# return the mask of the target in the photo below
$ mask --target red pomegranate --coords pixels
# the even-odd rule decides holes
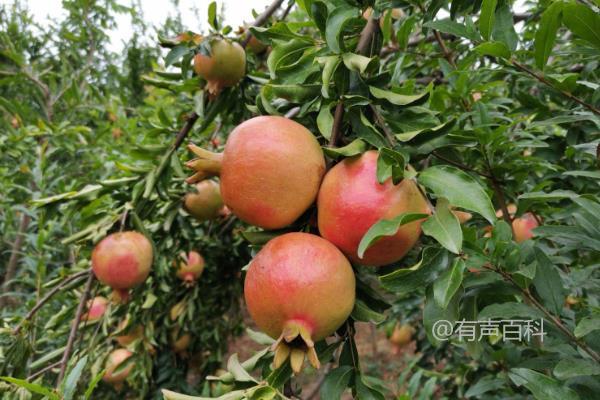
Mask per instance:
[[[210,93],[217,94],[224,88],[234,86],[244,77],[246,69],[246,55],[244,50],[238,43],[232,42],[226,39],[215,39],[210,40],[210,55],[198,54],[194,57],[194,69],[196,73],[207,81],[207,87]]]
[[[118,385],[123,383],[133,369],[134,364],[132,363],[125,367],[122,371],[115,373],[115,370],[124,362],[134,354],[126,349],[117,349],[110,353],[106,362],[106,370],[102,379],[106,382],[114,385]]]
[[[187,212],[199,221],[201,222],[215,219],[225,214],[223,201],[221,195],[218,183],[212,180],[206,180],[195,184],[196,193],[187,193],[184,197],[184,207]]]
[[[149,274],[153,259],[153,251],[151,243],[145,236],[138,232],[132,231],[122,232],[114,233],[106,237],[96,245],[92,253],[92,268],[98,280],[114,289],[117,298],[127,298],[127,293],[129,289],[144,282]]]
[[[395,186],[389,178],[383,185],[378,182],[376,175],[378,152],[369,151],[359,156],[345,159],[330,170],[326,175],[320,189],[317,202],[318,208],[318,225],[321,235],[342,250],[350,260],[362,265],[379,266],[400,260],[416,243],[421,233],[420,220],[402,226],[395,235],[382,238],[369,248],[360,259],[357,253],[358,247],[362,238],[372,225],[382,219],[391,219],[403,213],[429,213],[428,205],[414,181],[405,179]]]
[[[191,183],[219,174],[221,194],[225,203],[231,212],[246,222],[267,229],[275,229],[284,227],[295,221],[315,200],[325,169],[325,161],[323,153],[317,140],[305,127],[287,118],[275,116],[259,116],[246,121],[235,128],[228,137],[223,154],[213,153],[193,145],[188,147],[199,157],[186,164],[197,172],[187,180]]]
[[[194,251],[190,251],[187,255],[183,252],[180,257],[182,261],[179,262],[178,269],[176,273],[178,278],[184,281],[188,285],[193,285],[195,281],[199,279],[205,267],[205,262],[202,256],[198,252]],[[177,263],[174,264],[177,266]]]
[[[262,248],[250,264],[245,281],[244,295],[250,315],[259,327],[270,336],[277,339],[275,346],[275,367],[278,367],[290,358],[292,369],[297,373],[301,370],[306,353],[311,364],[318,369],[319,363],[314,347],[314,342],[321,340],[335,332],[349,316],[353,308],[355,297],[355,278],[350,263],[336,247],[322,238],[311,234],[295,232],[285,234],[272,239]]]
[[[86,314],[81,318],[85,321],[91,322],[99,320],[105,313],[107,309],[108,305],[108,300],[104,297],[98,296],[93,299],[88,301],[87,306],[88,310]]]
[[[520,217],[513,220],[512,224],[514,235],[515,241],[519,243],[527,240],[532,238],[534,235],[532,231],[535,228],[539,226],[538,222],[536,218],[533,213],[528,212],[524,214]]]

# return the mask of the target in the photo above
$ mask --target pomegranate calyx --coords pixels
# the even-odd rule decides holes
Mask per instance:
[[[316,369],[320,368],[320,364],[311,335],[311,329],[302,321],[293,320],[286,323],[283,330],[282,334],[274,344],[272,348],[275,353],[274,360],[274,367],[279,368],[289,357],[291,367],[294,374],[299,374],[304,363],[305,355],[311,365]]]
[[[220,175],[223,154],[212,152],[201,148],[193,144],[189,144],[187,148],[199,157],[191,160],[186,163],[186,167],[193,169],[195,173],[186,179],[186,183],[193,184],[211,177]]]

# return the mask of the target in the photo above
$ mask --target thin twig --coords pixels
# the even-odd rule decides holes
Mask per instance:
[[[79,279],[88,274],[91,273],[91,269],[87,269],[89,270],[82,271],[72,275],[67,278],[60,284],[48,292],[43,298],[39,300],[36,304],[27,314],[21,321],[13,331],[14,335],[18,334],[26,321],[30,320],[41,307],[57,293],[68,285],[74,281]]]
[[[94,280],[94,274],[90,271],[88,274],[88,278],[83,292],[81,296],[79,304],[77,308],[75,317],[72,323],[71,329],[63,356],[61,360],[61,366],[57,381],[57,388],[61,383],[66,371],[67,366],[76,337],[79,326],[85,307],[86,302],[90,294]]]
[[[600,363],[600,355],[592,349],[581,339],[576,337],[562,322],[559,317],[554,315],[537,300],[527,288],[522,288],[513,278],[510,274],[495,267],[487,265],[483,265],[484,268],[499,274],[507,281],[520,291],[525,298],[538,309],[563,333],[573,342],[580,347],[594,359],[595,361]]]
[[[526,66],[517,61],[513,59],[514,60],[509,60],[511,64],[521,71],[526,73],[542,83],[553,89],[569,99],[581,105],[597,115],[600,115],[600,109],[597,108],[566,91],[556,87],[550,82],[542,75],[537,73]]]
[[[341,139],[342,133],[342,127],[343,117],[344,111],[343,102],[344,101],[340,100],[337,105],[335,110],[334,117],[330,139],[329,144],[330,147],[336,147]]]
[[[262,14],[258,16],[251,26],[255,27],[262,26],[275,11],[280,7],[284,0],[275,0]],[[251,39],[252,35],[248,29],[246,37],[241,44],[244,49]]]
[[[483,177],[490,179],[492,179],[491,175],[484,172],[478,171],[466,165],[448,158],[442,155],[435,151],[432,151],[432,155],[439,159],[444,161],[461,169],[466,171],[470,171],[475,173]]]
[[[0,288],[0,295],[4,295],[9,291],[12,281],[16,274],[18,264],[25,235],[31,220],[30,216],[26,213],[22,213],[21,219],[16,236],[11,248],[11,254],[7,266],[2,286]],[[0,297],[0,308],[9,303],[9,297]]]
[[[396,144],[396,140],[392,132],[387,125],[383,117],[376,107],[372,104],[370,104],[370,107],[372,111],[375,118],[376,122],[381,128],[383,130],[386,137],[390,145],[393,146]]]
[[[48,371],[57,367],[61,364],[61,360],[45,367],[38,371],[37,371],[29,376],[27,378],[28,381],[31,381]]]
[[[437,30],[433,30],[434,36],[440,47],[444,56],[449,63],[455,68],[456,68],[456,64],[451,52],[450,52],[446,46],[442,37],[438,31]]]

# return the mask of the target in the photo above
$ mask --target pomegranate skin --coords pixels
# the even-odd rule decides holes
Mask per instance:
[[[353,262],[369,266],[381,266],[400,260],[416,243],[421,233],[421,221],[416,221],[402,226],[394,236],[387,236],[379,240],[366,251],[362,259],[358,257],[357,250],[362,238],[372,225],[382,219],[391,219],[403,213],[429,213],[429,209],[426,201],[412,180],[404,179],[397,186],[392,183],[391,178],[382,184],[377,181],[376,173],[378,152],[369,151],[359,156],[345,159],[332,168],[326,175],[321,186],[317,202],[318,210],[318,225],[321,235],[335,245]]]
[[[87,313],[83,316],[83,320],[90,322],[99,320],[103,316],[107,309],[108,305],[108,301],[105,297],[97,296],[88,302],[88,309]]]
[[[514,237],[515,241],[519,243],[530,239],[534,236],[532,230],[539,226],[539,225],[535,217],[532,213],[525,213],[520,217],[513,220],[512,224],[514,233]]]
[[[278,236],[267,243],[250,263],[245,281],[244,294],[249,313],[260,329],[273,338],[279,338],[287,324],[292,323],[303,326],[314,342],[320,340],[334,332],[348,317],[353,309],[355,298],[355,278],[350,263],[336,247],[322,238],[311,234],[295,232]]]
[[[295,221],[315,201],[325,169],[325,159],[321,148],[315,137],[303,126],[287,118],[275,116],[260,116],[246,121],[235,128],[228,138],[223,155],[220,174],[221,192],[224,202],[234,214],[247,223],[267,229],[275,229],[284,227]]]
[[[205,260],[198,252],[194,251],[190,251],[186,257],[188,262],[180,262],[179,267],[176,274],[178,278],[186,282],[191,283],[199,279],[202,274],[205,267]]]
[[[106,237],[96,245],[92,253],[92,268],[94,273],[98,280],[116,290],[129,289],[145,281],[151,269],[153,257],[153,251],[151,243],[145,236],[138,232],[132,231],[122,232],[114,233]]]
[[[194,70],[198,75],[207,80],[210,91],[219,91],[221,88],[234,86],[244,77],[246,68],[246,55],[244,49],[237,43],[224,39],[210,41],[212,55],[197,54],[194,58]]]
[[[110,353],[107,360],[106,365],[106,370],[102,380],[108,383],[117,384],[123,382],[127,377],[133,368],[133,363],[129,365],[123,370],[115,375],[114,372],[120,365],[133,355],[133,353],[126,349],[117,349]]]
[[[224,204],[220,193],[219,184],[212,180],[204,180],[195,185],[197,193],[187,193],[184,197],[184,208],[189,214],[201,222],[218,218],[222,213]]]

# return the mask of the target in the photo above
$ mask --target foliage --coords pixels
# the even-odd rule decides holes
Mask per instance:
[[[231,355],[226,373],[200,384],[186,384],[180,368],[184,361],[165,351],[173,327],[195,334],[191,352],[202,351],[199,373],[203,378],[218,366],[229,335],[237,330],[241,267],[250,259],[246,239],[255,249],[280,232],[262,232],[231,219],[204,224],[192,223],[180,206],[185,187],[182,161],[190,157],[178,148],[184,139],[208,147],[225,138],[232,127],[256,114],[288,115],[309,128],[318,138],[332,162],[374,148],[379,151],[378,180],[416,179],[431,203],[431,215],[425,217],[421,242],[401,262],[373,271],[356,265],[358,284],[356,310],[334,338],[317,344],[320,362],[332,365],[321,386],[321,398],[336,399],[349,390],[357,399],[410,398],[593,398],[600,390],[597,377],[600,372],[599,299],[600,203],[598,196],[598,159],[600,118],[598,4],[585,1],[526,2],[519,14],[510,1],[481,1],[297,0],[291,14],[275,13],[265,24],[248,30],[271,50],[259,55],[248,52],[248,74],[240,84],[211,97],[190,66],[193,54],[211,52],[206,43],[162,38],[164,66],[141,78],[149,87],[141,104],[139,84],[128,86],[87,73],[80,86],[69,82],[85,69],[86,53],[63,37],[54,44],[59,55],[39,55],[53,36],[33,37],[25,11],[13,8],[10,13],[14,25],[3,34],[1,105],[4,114],[1,169],[14,175],[4,180],[3,223],[14,237],[16,218],[8,207],[33,216],[20,282],[28,309],[58,278],[87,267],[90,247],[107,233],[127,226],[151,236],[158,254],[150,280],[134,294],[130,305],[116,307],[96,326],[84,327],[64,385],[80,374],[88,385],[101,370],[115,323],[126,315],[144,326],[146,340],[135,343],[137,368],[127,389],[140,396],[158,396],[161,388],[166,399],[187,398],[172,391],[223,399],[273,399],[296,395],[289,364],[272,371],[269,347],[244,362]],[[357,321],[383,324],[398,317],[419,327],[416,337],[419,353],[400,377],[401,393],[393,393],[359,361],[354,334]],[[17,338],[2,337],[3,373],[21,379],[52,359],[42,355],[60,347],[78,298],[77,290],[66,291],[48,307],[47,321],[39,317]],[[442,340],[432,332],[437,321],[515,320],[543,320],[546,334],[542,340],[509,341],[499,335],[476,341]],[[208,268],[197,288],[179,290],[170,265],[178,252],[198,248],[206,255]],[[82,16],[73,1],[69,11],[89,32],[77,40],[105,40],[104,32],[90,33],[121,8],[111,2],[109,8],[93,7],[94,18]],[[540,224],[530,241],[514,242],[508,203],[517,204],[517,216],[532,211]],[[400,226],[424,215],[408,214],[375,223],[361,241],[361,253],[381,237],[393,235]],[[246,33],[235,34],[219,20],[214,3],[209,6],[210,35],[230,36],[244,43]],[[50,373],[33,382],[11,381],[33,392],[46,390]],[[140,63],[128,70],[134,78],[152,50],[128,53]],[[6,328],[19,322],[24,310],[2,311]],[[311,210],[289,229],[311,231]],[[184,300],[185,312],[175,319],[167,315],[169,308]],[[474,218],[461,225],[452,209],[471,211]],[[115,108],[116,122],[101,118],[107,104]],[[108,133],[116,127],[126,134],[115,144]],[[383,12],[394,6],[403,10],[398,20]],[[70,72],[57,68],[56,61],[66,59]],[[251,336],[267,347],[269,340],[255,333]],[[361,16],[368,6],[374,7],[369,20]],[[41,73],[48,68],[53,72],[44,84]],[[24,121],[14,127],[7,118],[14,116]],[[118,98],[108,95],[114,87],[123,91]],[[23,90],[32,95],[8,101]],[[91,104],[79,111],[72,103]]]

